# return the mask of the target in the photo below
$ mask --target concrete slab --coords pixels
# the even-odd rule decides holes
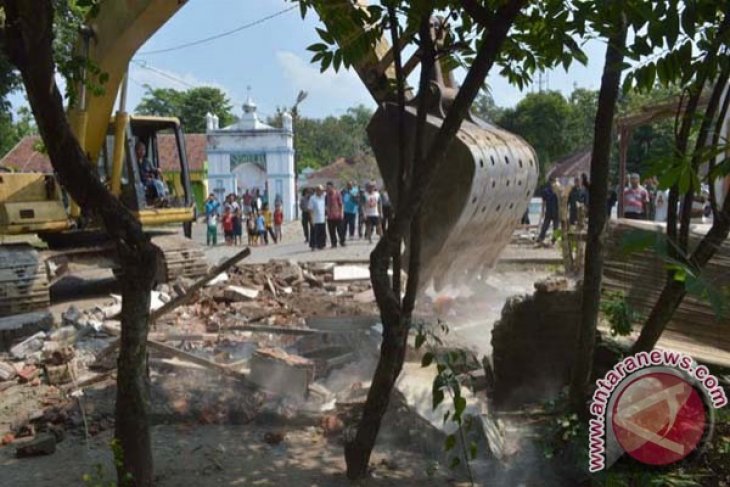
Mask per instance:
[[[259,290],[240,286],[231,285],[226,287],[224,291],[224,295],[225,299],[232,301],[246,301],[255,300],[259,295]]]
[[[340,265],[333,268],[333,280],[337,282],[339,281],[368,280],[370,279],[370,273],[369,268],[365,266],[349,265]]]

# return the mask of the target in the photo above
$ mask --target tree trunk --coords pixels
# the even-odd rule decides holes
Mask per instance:
[[[419,103],[412,180],[406,181],[404,194],[399,194],[394,220],[371,254],[370,265],[371,279],[383,326],[383,335],[379,359],[355,438],[345,446],[347,476],[351,479],[366,477],[371,453],[395,383],[403,367],[411,316],[418,285],[418,262],[420,255],[420,235],[410,241],[409,276],[406,295],[402,301],[396,294],[387,273],[392,256],[414,223],[418,224],[420,207],[435,172],[445,155],[451,141],[457,133],[497,56],[511,26],[527,0],[512,0],[501,5],[490,19],[484,41],[438,133],[431,142],[427,151],[422,151],[422,136],[425,131],[418,126],[426,122],[425,103]],[[422,43],[421,50],[427,52],[431,48],[429,14],[421,21],[420,35]],[[421,86],[427,86],[429,70],[422,65]]]
[[[133,485],[142,486],[152,485],[153,471],[153,463],[147,410],[149,395],[147,367],[147,342],[150,301],[150,292],[153,287],[157,257],[156,252],[136,253],[120,246],[120,251],[124,272],[121,279],[123,306],[121,318],[121,337],[120,354],[118,360],[118,374],[115,419],[115,438],[121,448],[122,457],[117,464],[117,472],[120,486]],[[122,480],[131,476],[132,482],[126,483]]]
[[[589,212],[582,295],[581,319],[577,339],[578,346],[570,384],[570,400],[573,410],[582,414],[585,410],[585,404],[593,362],[597,322],[601,293],[601,285],[603,265],[603,234],[607,220],[606,203],[608,194],[609,164],[612,141],[613,122],[619,90],[627,31],[627,22],[621,13],[608,42],[595,122],[593,147],[590,168],[591,180],[589,200]]]
[[[100,217],[108,234],[118,241],[118,249],[124,265],[122,324],[122,339],[119,362],[116,436],[121,448],[123,464],[118,481],[119,485],[129,485],[124,479],[126,471],[133,475],[132,486],[152,486],[152,464],[145,404],[147,395],[145,357],[145,347],[149,313],[149,295],[160,252],[150,241],[133,215],[104,186],[95,175],[66,118],[61,96],[55,82],[52,46],[54,10],[51,0],[2,0],[6,18],[5,27],[2,31],[3,43],[8,57],[21,73],[30,105],[52,164],[61,183],[75,201],[86,211],[92,212]]]
[[[393,387],[402,369],[405,357],[408,328],[401,322],[400,317],[390,317],[391,323],[386,329],[385,323],[380,355],[378,363],[358,427],[354,441],[347,443],[345,447],[345,455],[347,466],[347,476],[351,479],[366,477],[370,456],[379,431],[382,419],[387,409]]]

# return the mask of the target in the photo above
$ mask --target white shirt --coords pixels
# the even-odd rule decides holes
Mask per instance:
[[[325,223],[325,195],[324,193],[320,196],[315,195],[317,194],[312,195],[309,200],[309,209],[311,213],[313,223],[318,224]]]
[[[380,215],[379,210],[380,196],[379,192],[375,191],[371,193],[366,193],[365,198],[365,206],[364,213],[366,217],[379,217]]]
[[[660,222],[664,222],[667,220],[668,200],[668,191],[664,190],[657,190],[656,194],[655,203],[655,221]]]

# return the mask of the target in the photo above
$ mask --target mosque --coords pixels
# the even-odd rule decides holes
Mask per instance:
[[[243,106],[243,113],[240,119],[230,126],[219,128],[217,116],[209,114],[206,117],[207,158],[208,164],[208,190],[217,195],[220,201],[229,193],[241,194],[257,189],[266,196],[271,206],[276,201],[281,202],[285,220],[295,219],[297,201],[295,185],[294,156],[292,116],[288,113],[283,114],[282,128],[271,127],[260,120],[257,113],[257,107],[249,94]]]

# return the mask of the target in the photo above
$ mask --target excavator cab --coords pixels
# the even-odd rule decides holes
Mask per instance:
[[[114,167],[114,123],[110,124],[108,132],[98,158],[97,168],[100,179],[111,188],[114,193],[117,187],[118,195],[124,203],[139,219],[145,227],[182,222],[189,237],[191,224],[196,217],[184,136],[179,120],[175,118],[144,116],[130,116],[125,138],[124,157],[120,167]],[[119,184],[114,184],[115,178],[119,178]]]

